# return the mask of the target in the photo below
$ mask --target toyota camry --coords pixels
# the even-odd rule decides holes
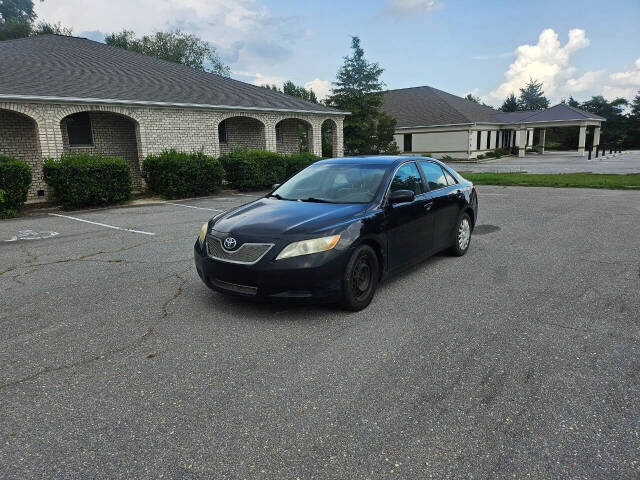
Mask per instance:
[[[198,274],[208,287],[219,292],[248,297],[276,299],[309,299],[339,301],[348,310],[361,310],[371,302],[379,281],[444,249],[459,257],[467,253],[478,212],[476,188],[451,168],[432,158],[399,156],[374,156],[321,160],[304,169],[260,199],[215,216],[203,225],[194,247],[195,262]]]

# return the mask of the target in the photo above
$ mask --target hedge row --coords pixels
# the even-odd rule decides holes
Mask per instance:
[[[26,200],[29,186],[32,180],[32,175],[31,170],[27,163],[7,156],[0,155],[0,218],[9,218],[17,215],[19,209]]]
[[[216,158],[208,156],[201,152],[189,153],[168,150],[156,155],[150,155],[143,161],[142,173],[150,192],[161,195],[167,198],[175,198],[204,195],[216,192],[220,187],[225,173],[220,162]]]
[[[217,192],[225,178],[230,187],[242,190],[270,188],[274,183],[281,183],[320,158],[308,153],[285,155],[267,151],[243,149],[231,152],[217,159],[200,152],[188,153],[171,150],[147,157],[143,163],[142,174],[150,192],[170,198],[204,195]],[[46,159],[43,164],[44,181],[52,187],[55,199],[64,209],[106,205],[128,200],[131,196],[132,184],[131,168],[122,158],[85,154],[65,154],[58,160]],[[30,167],[24,162],[0,155],[0,218],[15,216],[27,197],[28,188],[32,180]]]
[[[260,150],[236,150],[220,157],[220,161],[225,171],[227,181],[231,187],[241,190],[268,188],[277,183],[281,183],[288,178],[321,158],[309,153],[303,153],[291,155],[284,155],[272,152]]]
[[[104,157],[100,155],[78,154],[67,154],[62,156],[60,160],[46,159],[43,165],[43,172],[46,183],[52,187],[57,201],[64,208],[73,208],[106,205],[127,200],[131,197],[132,179],[130,166],[121,158]]]

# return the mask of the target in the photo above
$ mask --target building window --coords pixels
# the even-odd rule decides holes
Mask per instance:
[[[489,149],[491,148],[491,131],[488,131],[487,134],[487,141],[486,148]]]
[[[224,120],[218,124],[218,129],[219,143],[226,143],[228,142],[227,135],[227,128],[226,121]]]
[[[477,131],[476,134],[477,135],[476,150],[480,150],[481,148],[481,131]]]
[[[282,134],[281,123],[277,123],[275,127],[276,138],[276,142],[280,143],[283,141],[282,138]]]
[[[404,134],[404,152],[412,152],[412,134]]]
[[[93,146],[90,117],[88,112],[82,112],[68,116],[66,122],[69,144],[71,146]]]

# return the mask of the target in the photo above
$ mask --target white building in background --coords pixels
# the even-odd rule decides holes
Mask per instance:
[[[519,156],[524,156],[527,147],[533,146],[534,129],[540,129],[539,146],[543,154],[546,128],[557,127],[580,127],[578,155],[584,155],[588,133],[593,147],[599,146],[601,124],[605,118],[562,103],[543,110],[531,111],[502,112],[431,87],[423,86],[384,91],[384,111],[397,120],[394,138],[402,153],[422,154],[429,153],[438,159],[444,156],[471,159],[499,147],[519,147]]]

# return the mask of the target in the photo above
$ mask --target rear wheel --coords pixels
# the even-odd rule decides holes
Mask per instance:
[[[343,280],[343,297],[342,304],[345,309],[356,311],[363,309],[369,305],[375,293],[377,287],[379,275],[379,267],[377,255],[372,248],[367,245],[360,245],[353,253],[345,269]]]
[[[471,225],[471,219],[467,213],[463,213],[458,220],[456,227],[454,244],[450,249],[450,253],[456,256],[463,256],[467,251],[470,244],[472,228]]]

